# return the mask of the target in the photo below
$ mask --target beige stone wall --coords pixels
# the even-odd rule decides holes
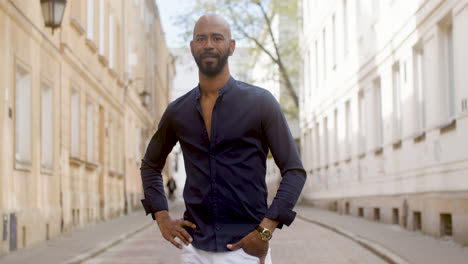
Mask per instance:
[[[0,187],[0,255],[7,254],[11,249],[10,240],[12,231],[10,227],[13,216],[17,218],[16,245],[19,249],[62,233],[120,215],[136,208],[141,208],[142,189],[139,169],[146,145],[168,103],[168,95],[174,71],[172,58],[166,45],[155,1],[124,1],[94,0],[92,35],[89,17],[91,13],[86,1],[72,0],[68,2],[61,28],[52,33],[50,29],[44,27],[40,2],[25,0],[13,1],[1,0],[0,5],[0,94]],[[17,134],[15,123],[17,111],[15,101],[20,94],[16,94],[16,72],[18,67],[27,72],[31,81],[31,164],[23,164],[16,161],[15,138]],[[44,84],[52,88],[53,130],[53,163],[52,168],[44,169],[41,162],[41,88]],[[71,110],[73,90],[79,94],[79,150],[77,156],[71,153],[72,143]],[[93,158],[87,157],[88,139],[88,103],[93,108],[92,123]],[[145,90],[151,95],[149,105],[143,105],[140,95]],[[3,239],[3,220],[6,216],[7,237]],[[101,31],[101,15],[104,23]]]

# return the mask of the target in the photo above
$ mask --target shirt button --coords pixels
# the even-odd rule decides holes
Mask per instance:
[[[212,158],[210,159],[215,159],[215,156],[213,155],[209,156]]]
[[[216,224],[215,229],[219,231],[221,228],[218,224],[217,226]]]

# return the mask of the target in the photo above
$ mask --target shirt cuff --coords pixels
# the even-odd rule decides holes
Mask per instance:
[[[146,215],[151,214],[153,220],[156,220],[154,214],[155,213],[159,211],[168,210],[167,202],[164,204],[160,206],[152,206],[151,202],[147,199],[142,199],[141,202],[145,211]]]
[[[293,211],[287,208],[287,207],[283,205],[282,206],[280,201],[277,200],[272,203],[267,212],[265,216],[266,218],[280,222],[276,228],[280,229],[285,225],[289,226],[294,220],[296,216],[296,212]]]

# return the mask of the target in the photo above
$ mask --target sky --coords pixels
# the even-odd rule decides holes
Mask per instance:
[[[161,18],[161,22],[164,30],[167,43],[170,48],[174,48],[183,46],[188,44],[184,40],[179,34],[185,31],[183,28],[174,24],[174,19],[179,15],[184,12],[193,5],[194,1],[192,0],[155,0],[159,9],[160,14]]]

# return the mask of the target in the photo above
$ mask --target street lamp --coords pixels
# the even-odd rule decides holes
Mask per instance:
[[[45,23],[45,27],[50,27],[52,30],[52,35],[54,30],[55,29],[61,26],[61,24],[63,17],[66,4],[66,0],[41,0],[41,7]]]
[[[139,94],[140,97],[144,106],[148,106],[150,102],[150,95],[151,97],[150,93],[145,90]]]

